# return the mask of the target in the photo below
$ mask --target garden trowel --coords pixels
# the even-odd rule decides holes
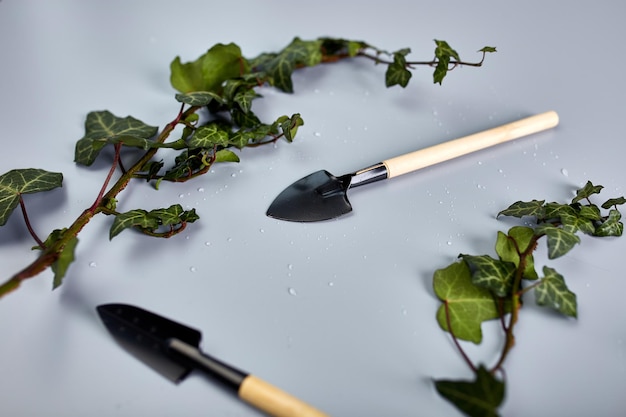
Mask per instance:
[[[333,219],[353,210],[347,196],[348,189],[401,175],[483,149],[551,128],[557,125],[559,120],[557,113],[552,110],[494,128],[386,160],[355,172],[337,177],[325,170],[315,172],[295,182],[279,194],[267,210],[267,215],[278,219],[299,222],[312,222]]]

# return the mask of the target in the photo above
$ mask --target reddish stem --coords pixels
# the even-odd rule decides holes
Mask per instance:
[[[120,160],[120,156],[122,143],[119,142],[114,145],[115,153],[112,165],[102,187],[101,188],[97,197],[94,203],[88,210],[93,214],[99,206],[105,193],[109,183],[115,171]]]
[[[446,323],[450,334],[458,350],[467,364],[474,373],[476,373],[476,368],[473,364],[470,359],[465,352],[460,344],[453,331],[451,324],[450,314],[448,301],[445,299],[444,304],[446,319]]]
[[[32,227],[31,223],[28,216],[22,195],[20,194],[19,198],[19,202],[24,219],[27,228],[30,234],[36,242],[41,249],[45,249],[45,247],[44,243],[37,235]]]

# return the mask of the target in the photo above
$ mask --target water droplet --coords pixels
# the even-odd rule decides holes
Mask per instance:
[[[197,189],[197,191],[202,193],[203,192],[205,191],[204,188],[201,187]]]
[[[288,291],[289,295],[293,296],[297,296],[297,292],[294,288],[290,287],[289,286]]]
[[[190,272],[195,273],[197,269],[195,268],[197,267],[191,266],[189,269]]]
[[[332,282],[328,282],[328,286],[331,287],[333,287],[335,285],[334,282],[330,281]]]
[[[264,233],[266,231],[262,228],[260,228],[259,231],[260,233]]]
[[[563,168],[564,169],[561,169],[562,176],[563,175],[567,177],[569,174],[567,169]]]
[[[406,316],[408,313],[408,311],[407,310],[403,308],[401,311],[402,315]]]
[[[287,267],[289,270],[293,270],[293,265],[292,264],[288,264]]]
[[[453,244],[452,241],[447,241],[447,245],[450,246]]]
[[[321,133],[319,132],[315,132],[313,133],[315,137],[321,137]]]
[[[205,246],[211,246],[211,242],[209,241],[207,241],[203,244],[205,244]]]
[[[185,195],[183,194],[179,194],[179,198],[181,198],[181,199],[185,197]]]
[[[232,242],[233,238],[232,237],[228,237],[227,240],[227,242]]]
[[[91,261],[89,264],[89,267],[93,268],[97,267],[97,263],[95,261]]]
[[[236,173],[232,173],[231,176],[233,178],[234,178],[238,175]]]

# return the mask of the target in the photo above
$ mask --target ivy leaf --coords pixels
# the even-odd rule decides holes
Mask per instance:
[[[75,152],[75,162],[83,165],[90,166],[95,160],[100,152],[107,144],[121,142],[133,146],[140,147],[147,149],[152,145],[147,141],[157,133],[158,128],[146,124],[130,116],[123,118],[118,117],[107,111],[89,112],[85,124],[85,135],[76,143]]]
[[[239,91],[234,95],[233,100],[240,108],[244,113],[247,113],[251,110],[252,102],[255,98],[262,97],[254,91],[251,87],[250,89],[244,89]]]
[[[38,169],[28,168],[30,169],[17,169],[9,171],[4,174],[0,175],[0,226],[4,225],[14,210],[18,205],[22,194],[42,192],[51,190],[62,186],[63,175],[60,173],[56,173]]]
[[[620,221],[621,217],[621,213],[615,209],[609,210],[609,215],[607,219],[601,224],[596,228],[594,235],[600,237],[617,236],[621,236],[623,233],[624,224]]]
[[[493,53],[497,52],[496,47],[486,46],[482,48],[477,52],[489,53]]]
[[[575,203],[579,201],[584,199],[588,199],[591,195],[595,194],[599,194],[604,187],[600,185],[595,186],[588,180],[584,187],[578,190],[576,196],[573,198],[572,203]]]
[[[577,306],[576,295],[567,288],[563,276],[557,273],[554,269],[544,266],[543,271],[545,276],[535,288],[536,303],[541,306],[545,306],[550,307],[560,312],[565,315],[572,317],[577,317]]]
[[[412,74],[407,68],[406,56],[411,50],[407,48],[394,53],[393,56],[393,63],[388,65],[385,76],[385,81],[387,88],[395,85],[399,85],[403,88],[407,86]]]
[[[555,226],[551,224],[541,224],[535,230],[536,235],[546,235],[547,237],[548,255],[549,259],[554,259],[564,255],[570,251],[576,244],[580,243],[580,238],[573,232]]]
[[[508,235],[498,231],[496,246],[496,252],[502,261],[513,263],[517,269],[521,261],[520,254],[526,252],[533,241],[534,235],[534,231],[531,227],[515,226],[508,231]],[[537,279],[538,275],[534,266],[534,258],[532,254],[526,256],[526,262],[523,274],[523,278],[531,280]]]
[[[500,317],[491,292],[486,289],[478,287],[472,283],[470,269],[465,261],[454,263],[445,268],[435,271],[433,279],[433,287],[436,295],[444,304],[437,310],[437,321],[443,330],[450,332],[446,311],[449,313],[450,326],[455,337],[459,339],[470,341],[476,344],[480,343],[482,339],[481,322]]]
[[[227,149],[224,149],[217,151],[215,155],[215,162],[240,162],[240,158],[233,152]]]
[[[498,409],[505,397],[505,383],[497,379],[482,365],[476,370],[475,381],[467,381],[441,380],[435,381],[435,386],[439,394],[468,416],[475,417],[498,417]]]
[[[157,218],[148,215],[148,211],[141,209],[137,209],[116,215],[113,223],[110,229],[109,238],[110,240],[127,228],[138,227],[145,229],[154,230],[159,226]]]
[[[253,59],[249,62],[254,71],[262,73],[261,79],[266,79],[270,84],[287,93],[293,93],[293,83],[291,77],[293,72],[299,65],[306,66],[313,66],[319,64],[322,58],[321,48],[323,40],[304,41],[296,36],[290,44],[277,54],[263,54]]]
[[[71,264],[75,259],[75,249],[78,243],[78,239],[74,236],[63,246],[54,262],[51,264],[51,268],[54,274],[53,283],[53,289],[59,288]],[[67,229],[56,229],[51,232],[44,242],[44,247],[50,247],[64,237]]]
[[[503,215],[521,218],[525,216],[530,216],[543,217],[543,206],[546,200],[533,200],[529,202],[518,201],[509,206],[508,208],[503,210],[498,213],[498,216]]]
[[[211,149],[217,146],[227,147],[229,143],[229,131],[224,128],[221,124],[215,123],[211,123],[204,126],[198,127],[192,136],[188,139],[187,143],[190,148],[196,148]]]
[[[437,64],[434,71],[433,78],[434,83],[439,83],[440,85],[447,74],[451,58],[453,58],[457,61],[460,61],[460,58],[457,52],[453,49],[450,46],[446,41],[439,40],[435,40],[436,45],[435,52],[435,56],[437,60]]]
[[[626,198],[622,197],[618,197],[620,198],[613,198],[606,201],[601,207],[605,209],[608,209],[614,206],[625,204],[626,204]]]
[[[159,228],[163,226],[176,226],[188,222],[194,222],[200,218],[193,209],[185,212],[180,204],[176,204],[166,208],[156,209],[149,212],[141,209],[132,210],[124,213],[117,214],[110,230],[110,239],[112,239],[124,230],[130,228],[138,228],[149,234],[155,235],[159,234]],[[168,237],[169,233],[162,233],[161,236]]]
[[[304,122],[299,113],[295,113],[290,117],[284,116],[278,117],[277,121],[284,135],[288,142],[292,142],[295,137],[297,133],[298,128],[304,124]]]
[[[220,92],[223,82],[230,79],[239,77],[249,72],[249,65],[242,55],[241,50],[235,43],[229,44],[217,44],[212,47],[195,61],[186,63],[181,62],[180,57],[176,57],[170,66],[171,73],[170,78],[170,82],[175,89],[182,93],[205,91]]]
[[[585,216],[594,216],[593,210],[585,209],[587,210],[577,212],[572,209],[572,212],[567,212],[563,211],[561,214],[560,219],[566,229],[572,232],[575,232],[579,230],[587,234],[595,234],[595,227],[593,221]]]
[[[175,98],[178,102],[190,105],[191,106],[206,106],[215,101],[222,103],[223,101],[221,97],[217,94],[211,91],[194,91],[183,94],[184,93],[179,93],[175,95]]]
[[[477,286],[490,290],[499,297],[505,297],[510,293],[516,268],[513,263],[495,259],[487,255],[478,256],[460,255],[468,264],[472,273],[472,283]]]

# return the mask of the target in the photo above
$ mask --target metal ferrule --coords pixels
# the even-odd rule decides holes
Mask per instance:
[[[356,172],[351,176],[349,188],[352,188],[367,184],[386,179],[388,178],[388,172],[386,167],[382,162],[363,169]]]

